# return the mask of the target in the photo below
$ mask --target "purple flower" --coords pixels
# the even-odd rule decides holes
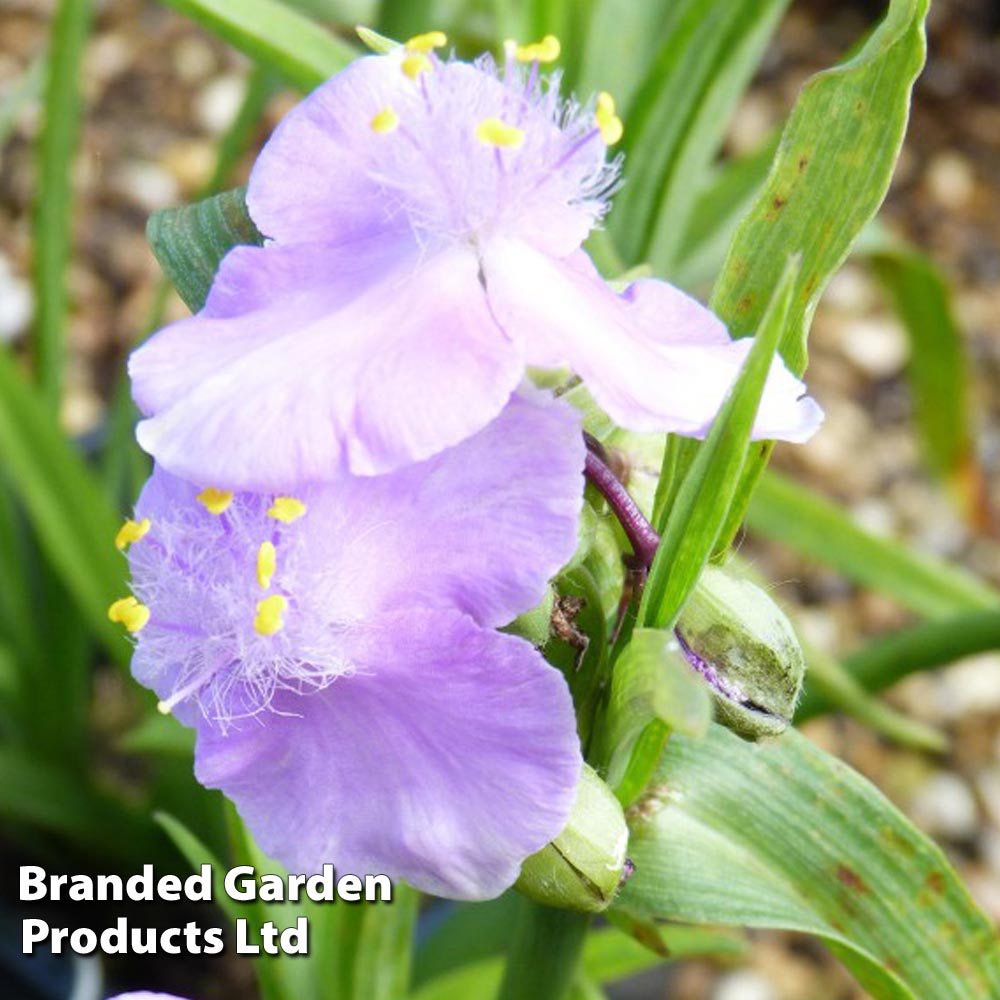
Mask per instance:
[[[427,458],[481,430],[499,413],[530,367],[573,369],[614,421],[634,430],[704,434],[750,346],[747,340],[731,342],[720,320],[665,281],[641,280],[619,295],[603,282],[580,244],[605,212],[620,166],[606,152],[622,131],[608,95],[585,107],[560,99],[555,80],[539,76],[537,62],[520,66],[513,48],[500,71],[486,58],[474,64],[437,59],[430,35],[395,53],[361,58],[322,86],[285,118],[260,155],[250,181],[247,206],[269,243],[263,248],[239,247],[226,256],[203,311],[163,330],[130,359],[134,396],[146,419],[139,425],[139,441],[163,466],[177,475],[234,489],[284,489],[298,482],[332,479],[343,467],[358,475],[377,475]],[[822,413],[797,380],[776,360],[758,417],[755,435],[804,441],[818,426]],[[547,42],[519,54],[547,58],[555,48]]]
[[[355,873],[386,872],[429,892],[461,898],[489,898],[513,883],[523,860],[558,834],[569,815],[581,766],[573,709],[564,679],[529,642],[495,630],[541,601],[548,580],[574,552],[582,488],[583,446],[576,411],[536,393],[515,396],[497,420],[461,445],[393,474],[306,486],[293,497],[199,489],[156,467],[125,530],[135,596],[115,603],[109,614],[136,634],[133,673],[161,697],[161,707],[197,730],[196,775],[234,800],[262,848],[294,871],[316,871],[325,861]]]
[[[117,995],[108,1000],[183,1000],[183,998],[177,997],[175,995],[158,992],[142,991],[137,991]]]

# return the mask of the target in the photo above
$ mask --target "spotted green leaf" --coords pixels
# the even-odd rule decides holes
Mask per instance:
[[[675,735],[669,742],[654,785],[632,810],[630,852],[637,871],[622,893],[619,906],[636,915],[698,923],[784,928],[818,936],[842,959],[874,1000],[983,1000],[1000,995],[1000,949],[995,928],[970,897],[942,852],[862,777],[791,729],[779,738],[756,746],[713,724],[707,738],[697,742]]]

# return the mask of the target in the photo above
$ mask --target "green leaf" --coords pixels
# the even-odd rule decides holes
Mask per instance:
[[[0,475],[0,631],[17,649],[18,658],[25,666],[38,660],[40,649],[40,637],[32,613],[31,591],[32,557],[35,551],[26,537],[24,521],[15,503],[13,491],[4,475]],[[0,444],[0,459],[4,452]]]
[[[797,268],[786,265],[785,276],[779,284],[756,339],[737,380],[689,470],[680,489],[645,587],[639,611],[639,623],[663,629],[672,628],[678,614],[708,561],[733,499],[747,453],[753,424],[774,355],[786,323]]]
[[[916,613],[928,617],[943,617],[969,611],[1000,607],[1000,593],[967,572],[910,549],[901,543],[871,535],[856,524],[849,515],[832,502],[776,473],[768,472],[762,479],[749,509],[748,526],[752,532],[784,544],[803,555],[835,570],[854,582],[886,594]]]
[[[866,780],[792,730],[773,741],[754,745],[715,725],[706,739],[695,743],[681,736],[670,739],[658,776],[660,784],[635,806],[630,851],[638,869],[620,897],[620,907],[643,916],[691,922],[791,929],[819,936],[837,953],[876,1000],[963,1000],[1000,995],[1000,952],[994,927],[972,900],[940,850],[922,834]]]
[[[923,444],[926,459],[932,471],[960,489],[966,485],[975,468],[973,437],[970,425],[968,396],[969,374],[962,334],[953,312],[949,287],[942,273],[926,256],[906,246],[883,246],[871,256],[875,272],[885,288],[909,336],[910,352],[908,371],[917,428]]]
[[[602,90],[611,92],[621,110],[627,112],[654,56],[672,30],[683,5],[673,0],[645,0],[641,4],[631,0],[596,0],[588,27],[577,90],[580,97],[586,99],[590,94]]]
[[[277,0],[163,0],[166,4],[186,15],[207,30],[256,61],[273,67],[291,84],[304,91],[311,90],[346,65],[359,54],[354,47],[338,38],[307,17]]]
[[[1000,649],[1000,608],[996,611],[975,612],[926,623],[891,634],[866,646],[844,659],[843,666],[846,675],[863,690],[878,691],[888,687],[914,672],[933,669],[975,654]],[[802,721],[831,710],[835,701],[830,692],[809,686],[795,719]]]
[[[353,997],[357,1000],[398,1000],[407,994],[410,975],[412,945],[420,897],[419,893],[397,880],[395,884],[392,905],[369,905],[359,907],[360,926],[354,963]]]
[[[599,983],[615,982],[661,964],[665,957],[656,954],[613,928],[602,928],[588,934],[583,946],[581,970],[586,977]],[[503,962],[499,956],[469,963],[443,973],[426,983],[413,994],[412,1000],[467,1000],[471,997],[489,997],[495,994],[502,976]],[[736,956],[743,953],[744,947],[739,939],[723,932],[684,927],[662,927],[663,939],[671,960],[676,961],[697,956],[716,955]]]
[[[158,712],[152,712],[144,717],[139,723],[120,737],[116,745],[120,752],[131,754],[175,757],[190,761],[193,757],[195,742],[195,732],[184,726],[172,715],[164,715]]]
[[[766,179],[777,148],[777,133],[754,152],[728,162],[709,177],[696,198],[677,255],[677,263],[670,277],[682,288],[693,290],[710,283],[720,272],[728,250],[739,224],[753,206],[758,191]]]
[[[770,173],[752,209],[741,222],[712,295],[711,306],[737,338],[756,334],[789,253],[799,253],[802,262],[780,351],[790,369],[801,376],[807,365],[806,339],[811,319],[822,291],[885,196],[906,128],[912,86],[925,57],[924,21],[930,0],[892,0],[886,17],[853,58],[811,78],[803,88],[783,132]],[[737,532],[750,497],[771,454],[766,443],[747,462],[730,515],[720,533],[716,554],[726,551]],[[687,441],[673,446],[669,457],[681,474],[690,464],[699,444]],[[658,513],[661,519],[669,512],[679,483],[666,481]]]
[[[224,891],[223,882],[224,872],[228,870],[203,842],[181,822],[167,813],[158,812],[154,814],[154,820],[165,832],[187,862],[194,873],[199,873],[203,864],[210,864],[212,871],[212,898],[232,923],[247,914],[245,905],[237,903]]]
[[[254,962],[262,1000],[315,1000],[307,995],[302,995],[290,987],[286,977],[295,977],[295,966],[305,965],[300,957],[286,956],[268,957],[262,953]],[[264,874],[286,875],[285,869],[265,856],[260,850],[231,802],[227,801],[225,807],[231,855],[235,865],[254,867],[257,878]],[[268,921],[273,921],[280,929],[292,925],[303,910],[300,903],[268,903],[258,899],[244,903],[230,902],[240,917],[247,920],[247,927],[251,940],[256,939],[258,930]],[[302,983],[294,983],[300,989]]]
[[[34,231],[35,293],[37,308],[34,343],[38,377],[45,403],[52,412],[57,412],[61,395],[67,300],[65,274],[70,251],[72,212],[72,169],[80,120],[81,92],[79,74],[92,16],[92,0],[60,0],[51,28],[50,58],[46,62],[48,77],[45,89],[45,117],[38,145],[38,198],[35,209]]]
[[[904,746],[923,751],[940,753],[948,748],[948,740],[943,732],[897,711],[869,693],[838,660],[821,650],[803,643],[808,665],[807,692],[824,694],[836,708],[849,714],[882,735]],[[794,715],[797,725],[805,720],[801,706]]]
[[[801,253],[802,265],[797,277],[793,304],[781,352],[792,371],[800,375],[806,367],[806,334],[812,314],[826,283],[844,260],[854,240],[881,203],[888,188],[906,126],[913,83],[923,65],[925,53],[924,24],[929,0],[893,0],[885,19],[856,56],[841,65],[815,75],[804,86],[784,130],[769,177],[754,206],[739,228],[712,298],[712,307],[726,320],[735,338],[755,334],[789,253]]]
[[[678,652],[672,632],[639,628],[634,631],[630,641],[615,664],[605,719],[600,731],[605,750],[596,765],[624,806],[637,797],[655,770],[663,743],[669,732],[679,732],[696,739],[705,734],[712,717],[712,702],[708,688]],[[645,733],[651,725],[654,732]],[[647,748],[649,753],[636,753]]]
[[[391,39],[405,40],[421,33],[436,29],[438,25],[434,21],[436,4],[435,0],[381,0],[378,4],[378,16],[377,21],[379,32]]]
[[[414,960],[412,981],[415,988],[463,965],[467,965],[505,952],[509,945],[522,898],[514,890],[510,890],[495,899],[478,903],[447,904],[447,912],[437,921],[432,922],[429,934],[419,943]]]
[[[647,259],[659,274],[671,274],[702,177],[719,149],[732,113],[758,65],[789,0],[682,0],[674,6],[671,28],[625,118],[624,147],[628,182],[622,189],[608,224],[629,263]],[[788,245],[774,255],[779,271],[796,247]]]
[[[558,67],[563,74],[564,87],[567,92],[575,90],[581,56],[587,31],[591,21],[591,11],[595,0],[514,0],[509,6],[520,7],[523,14],[522,27],[514,32],[514,36],[525,41],[537,41],[549,34],[553,34],[560,39],[562,51],[559,60],[548,68]]]
[[[9,354],[0,350],[0,461],[30,520],[48,560],[88,620],[95,634],[118,663],[128,664],[130,650],[119,629],[107,620],[107,607],[125,588],[126,565],[112,545],[119,522],[90,470],[64,436],[43,403],[17,371]]]
[[[154,857],[153,829],[144,816],[80,780],[77,771],[67,771],[7,746],[0,746],[0,820],[29,827],[34,838],[42,831],[56,835],[87,851],[90,856],[104,859],[113,858],[116,863],[124,866],[142,862]]]
[[[159,263],[189,308],[195,312],[202,308],[222,259],[236,245],[262,245],[263,239],[250,217],[246,207],[246,188],[236,188],[185,206],[163,210],[151,215],[147,225],[147,238]]]

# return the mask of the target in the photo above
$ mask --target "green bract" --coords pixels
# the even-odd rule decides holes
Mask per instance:
[[[548,905],[584,912],[600,912],[612,902],[620,886],[625,869],[628,832],[621,806],[610,790],[591,768],[584,766],[575,803],[567,827],[554,841],[525,861],[516,888],[535,901]]]

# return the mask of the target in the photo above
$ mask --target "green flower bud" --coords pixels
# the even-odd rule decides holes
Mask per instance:
[[[688,660],[708,681],[714,692],[719,721],[744,737],[753,738],[780,734],[790,724],[801,691],[805,670],[804,657],[794,630],[781,609],[761,588],[748,580],[734,578],[719,568],[708,566],[679,618],[675,631]]]
[[[627,866],[626,852],[628,832],[621,806],[609,788],[590,767],[585,764],[568,824],[556,839],[525,861],[515,887],[531,899],[550,906],[585,912],[600,912],[610,905],[622,882]]]

